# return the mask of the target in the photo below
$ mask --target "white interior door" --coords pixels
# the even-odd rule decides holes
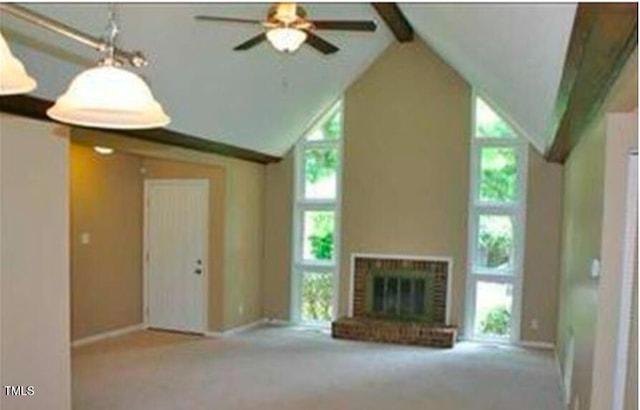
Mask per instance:
[[[145,263],[146,323],[148,327],[172,330],[195,332],[202,332],[206,331],[208,212],[208,180],[146,180],[145,185]]]

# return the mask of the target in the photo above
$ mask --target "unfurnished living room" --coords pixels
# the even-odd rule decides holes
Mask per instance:
[[[637,3],[1,3],[0,8],[0,405],[3,410],[258,410],[357,409],[380,410],[629,410],[638,408],[637,304],[638,126]]]

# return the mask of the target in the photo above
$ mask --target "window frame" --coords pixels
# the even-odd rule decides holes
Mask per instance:
[[[528,156],[528,142],[506,117],[495,108],[486,97],[474,90],[471,96],[470,162],[470,182],[468,212],[468,250],[467,254],[466,297],[464,335],[466,339],[504,343],[519,343],[521,335],[522,292],[526,226],[526,216]],[[484,147],[507,147],[515,149],[517,161],[517,199],[511,203],[501,203],[481,201],[479,195],[481,176],[481,154]],[[506,283],[512,284],[511,328],[509,338],[495,337],[475,334],[475,327],[477,282]],[[498,270],[486,269],[476,266],[477,256],[477,241],[479,230],[479,219],[481,215],[511,216],[513,223],[513,262],[510,270]],[[476,102],[478,98],[482,99],[499,117],[509,125],[516,135],[512,137],[476,137]]]
[[[290,322],[316,327],[327,327],[331,322],[313,321],[302,321],[302,281],[304,272],[332,273],[332,320],[336,319],[339,306],[340,272],[340,241],[341,225],[340,221],[343,159],[343,142],[345,138],[344,125],[344,115],[341,116],[341,128],[342,132],[340,138],[333,140],[326,139],[320,140],[307,140],[307,136],[318,130],[338,111],[344,111],[343,100],[339,99],[321,116],[315,121],[313,126],[308,129],[296,144],[294,151],[293,225],[292,240],[290,312]],[[310,148],[336,148],[338,161],[336,169],[336,194],[334,199],[305,199],[304,151]],[[304,211],[334,211],[334,240],[333,259],[328,261],[303,260],[304,234]]]

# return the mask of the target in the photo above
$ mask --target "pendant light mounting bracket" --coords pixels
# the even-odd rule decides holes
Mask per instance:
[[[67,37],[90,47],[101,52],[107,52],[110,46],[109,42],[92,36],[46,16],[42,15],[24,7],[10,3],[0,3],[0,10],[8,13],[18,18]],[[141,51],[127,51],[117,48],[113,48],[113,55],[114,59],[122,63],[127,63],[134,67],[145,67],[149,62]]]

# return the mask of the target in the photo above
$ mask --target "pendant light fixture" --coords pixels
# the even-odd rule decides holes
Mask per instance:
[[[37,84],[35,80],[28,75],[22,63],[12,54],[10,49],[3,36],[0,33],[0,95],[11,95],[27,93],[35,89]]]
[[[166,115],[160,104],[156,101],[144,80],[136,74],[121,67],[119,62],[114,58],[115,40],[119,30],[116,24],[113,4],[110,7],[106,57],[98,63],[98,67],[91,68],[79,74],[71,83],[66,91],[47,112],[48,116],[61,122],[83,126],[113,129],[145,129],[165,126],[170,122],[170,118]]]

